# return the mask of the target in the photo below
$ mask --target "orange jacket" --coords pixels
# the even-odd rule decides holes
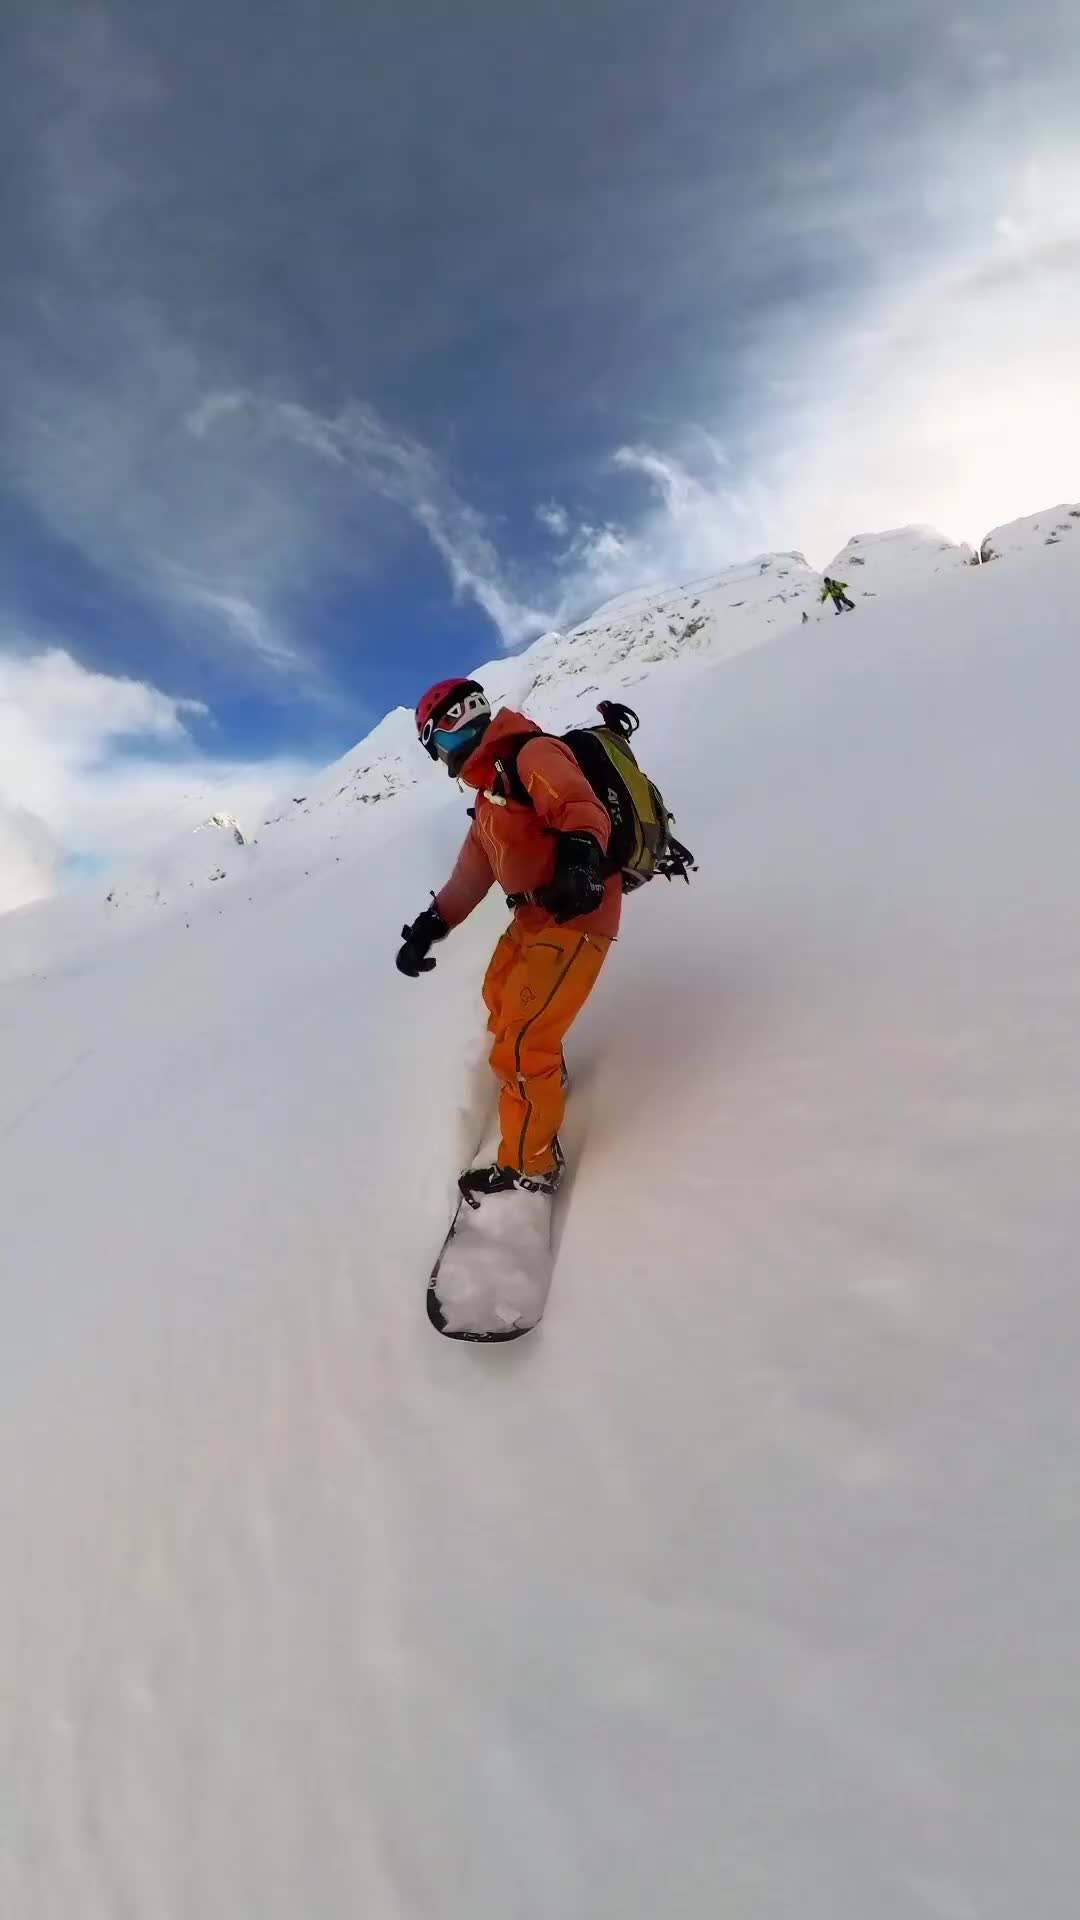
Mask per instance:
[[[567,747],[541,732],[534,722],[508,708],[499,711],[461,773],[462,781],[479,792],[473,823],[456,862],[451,878],[436,898],[436,907],[450,928],[466,918],[495,883],[507,894],[530,892],[550,882],[555,873],[555,834],[582,831],[591,834],[606,852],[611,832],[610,818]],[[621,875],[607,879],[603,904],[592,913],[565,924],[613,939],[618,932],[622,893]],[[499,778],[500,746],[527,733],[541,736],[520,749],[516,767],[533,805],[491,794],[491,787],[505,785]],[[515,917],[526,930],[553,925],[553,915],[536,905],[518,906]]]

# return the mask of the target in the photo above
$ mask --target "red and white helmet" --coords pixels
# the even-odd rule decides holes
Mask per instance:
[[[427,690],[418,703],[415,715],[417,729],[421,744],[433,759],[439,757],[434,738],[436,731],[447,734],[462,734],[465,741],[474,730],[479,735],[480,728],[477,723],[485,722],[491,718],[490,706],[482,688],[477,682],[465,679],[448,679],[439,682]]]

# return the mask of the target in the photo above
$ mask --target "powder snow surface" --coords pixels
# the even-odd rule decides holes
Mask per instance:
[[[1074,1920],[1080,1905],[1076,1794],[1080,1757],[1080,1392],[1080,754],[1080,542],[1066,541],[779,634],[726,663],[689,652],[640,679],[641,749],[701,863],[692,888],[654,886],[628,903],[623,936],[572,1041],[573,1094],[552,1293],[542,1329],[502,1350],[440,1342],[424,1318],[424,1278],[445,1228],[453,1177],[484,1121],[477,981],[502,915],[493,898],[417,983],[393,971],[397,931],[442,880],[463,824],[463,799],[421,764],[415,788],[296,817],[293,852],[231,847],[244,887],[204,886],[190,915],[130,910],[127,934],[92,940],[70,905],[0,925],[0,1236],[0,1913],[12,1920],[357,1920]]]

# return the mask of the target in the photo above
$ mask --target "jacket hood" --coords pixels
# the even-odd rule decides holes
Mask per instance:
[[[462,769],[459,777],[466,784],[479,791],[492,786],[496,777],[496,764],[508,742],[526,735],[540,735],[543,730],[537,723],[513,709],[503,708],[496,713],[479,744]]]

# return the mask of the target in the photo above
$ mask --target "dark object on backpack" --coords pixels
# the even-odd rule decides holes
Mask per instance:
[[[642,770],[628,742],[640,725],[637,713],[618,702],[599,702],[602,724],[554,736],[570,749],[588,782],[611,818],[612,832],[602,871],[607,875],[620,872],[627,893],[661,873],[667,879],[680,876],[689,883],[689,873],[696,869],[692,854],[672,834],[673,819],[659,791]],[[535,733],[511,742],[507,751],[496,763],[505,783],[507,796],[530,806],[532,801],[517,770],[517,757]]]

